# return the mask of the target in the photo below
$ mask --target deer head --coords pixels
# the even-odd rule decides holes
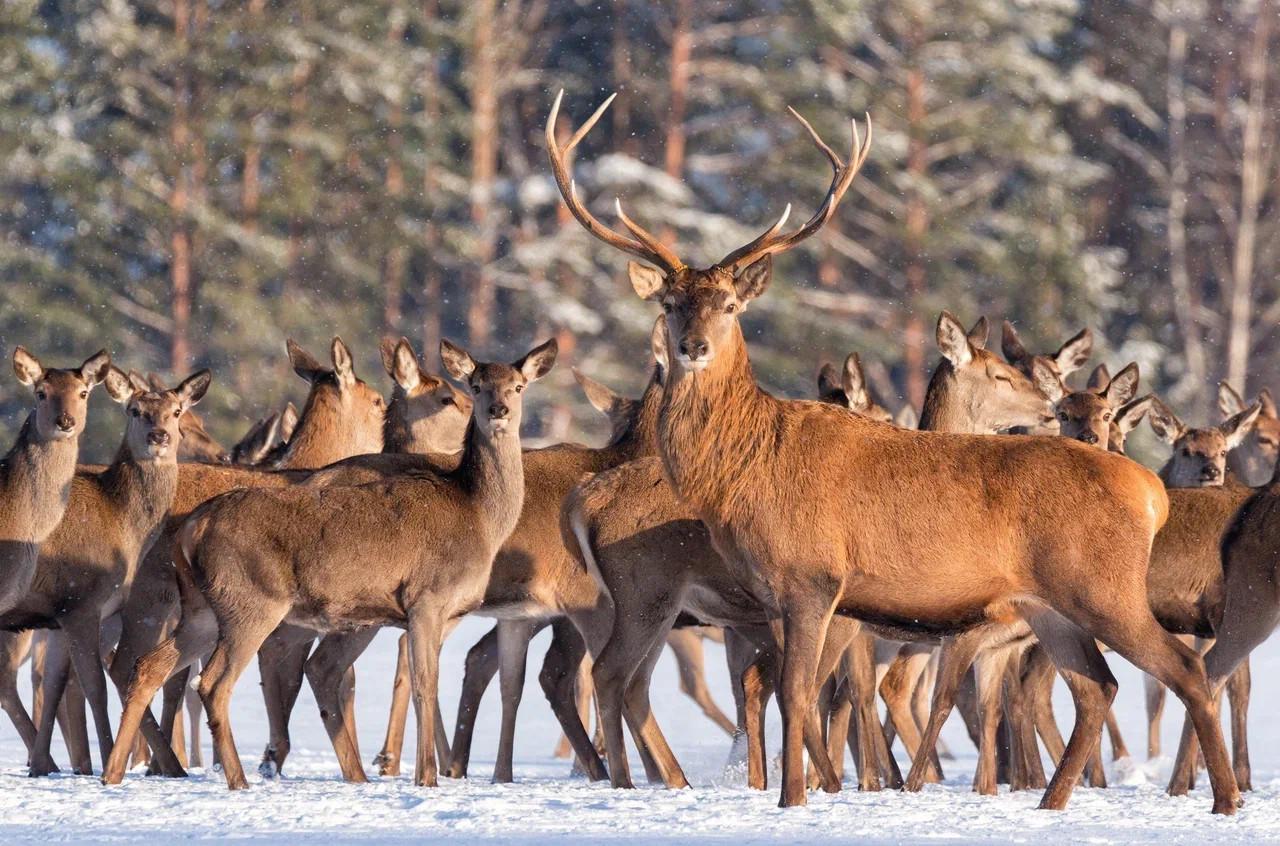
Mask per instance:
[[[380,349],[384,367],[394,383],[391,401],[387,407],[384,434],[384,448],[391,452],[452,453],[461,450],[471,413],[471,400],[447,381],[424,371],[410,341],[402,337],[398,342],[384,338]]]
[[[290,460],[296,449],[312,450],[320,454],[335,453],[341,456],[381,452],[385,407],[382,395],[355,374],[350,351],[340,337],[334,337],[331,344],[332,367],[326,367],[290,339],[286,343],[291,366],[298,375],[310,383],[311,389],[301,422],[282,461]]]
[[[1153,400],[1148,416],[1151,427],[1160,438],[1173,447],[1173,453],[1160,474],[1169,487],[1196,487],[1221,485],[1224,479],[1228,452],[1240,445],[1249,432],[1261,410],[1261,403],[1255,403],[1216,426],[1197,428],[1188,427],[1158,398]]]
[[[616,95],[611,95],[561,148],[556,139],[555,127],[563,91],[556,97],[545,128],[545,138],[555,181],[570,212],[587,230],[602,241],[647,263],[631,262],[628,272],[634,289],[641,298],[661,304],[667,320],[668,337],[673,347],[673,366],[679,374],[696,374],[707,369],[720,351],[731,345],[740,346],[739,316],[748,303],[765,292],[771,277],[771,256],[792,248],[814,234],[829,220],[870,152],[871,130],[868,119],[866,142],[860,140],[856,123],[852,124],[853,141],[849,162],[845,163],[794,109],[790,110],[831,164],[833,177],[825,199],[807,223],[789,234],[781,234],[791,209],[789,205],[775,225],[704,270],[688,267],[665,244],[623,213],[620,202],[615,204],[618,217],[628,234],[619,233],[597,220],[577,196],[571,173],[571,156],[575,147],[598,121]]]
[[[38,359],[19,345],[13,355],[14,372],[21,383],[32,388],[35,398],[35,418],[34,433],[37,440],[47,442],[76,438],[83,429],[87,413],[89,394],[96,385],[102,382],[110,365],[110,358],[104,349],[84,361],[80,367],[68,369],[44,368]]]
[[[181,418],[205,395],[211,381],[209,370],[201,370],[191,375],[174,389],[156,391],[137,371],[126,374],[115,367],[110,367],[104,380],[106,389],[111,398],[124,406],[127,417],[125,444],[135,460],[176,462],[182,436]]]
[[[1139,384],[1139,370],[1136,363],[1130,363],[1113,378],[1108,378],[1100,388],[1092,384],[1084,390],[1068,393],[1057,401],[1055,409],[1061,435],[1105,448],[1109,448],[1112,426],[1119,410],[1133,399]]]
[[[1255,402],[1260,405],[1260,412],[1251,431],[1237,451],[1241,471],[1256,480],[1269,479],[1280,457],[1280,416],[1269,390],[1264,389],[1258,393]],[[1247,405],[1242,398],[1226,381],[1219,384],[1218,399],[1218,408],[1225,420],[1245,410]]]
[[[1016,427],[1040,426],[1053,421],[1051,400],[1061,391],[1061,383],[1056,371],[1044,357],[1033,357],[1028,367],[1030,376],[986,349],[989,323],[982,317],[967,331],[950,312],[942,311],[936,329],[936,341],[943,358],[931,381],[926,407],[927,428],[984,433],[1003,431]],[[965,421],[964,425],[936,419],[943,404]]]
[[[210,464],[231,463],[231,454],[226,450],[207,432],[202,417],[192,409],[188,409],[180,416],[181,430],[181,438],[178,450],[178,460]],[[146,377],[146,382],[153,392],[161,393],[167,390],[163,380],[157,373],[149,372]]]
[[[888,423],[894,422],[893,417],[888,410],[873,401],[868,390],[859,355],[855,352],[848,355],[840,372],[830,363],[823,363],[818,374],[818,387],[819,399],[825,402],[843,406],[864,417]]]
[[[1016,329],[1009,321],[1005,320],[1002,325],[1001,349],[1006,360],[1030,376],[1033,362],[1037,358],[1043,359],[1057,376],[1065,391],[1066,378],[1085,364],[1092,354],[1093,338],[1091,330],[1086,327],[1069,339],[1056,352],[1039,356],[1032,355],[1024,345]]]
[[[510,364],[477,362],[466,350],[446,340],[441,341],[440,355],[446,371],[455,379],[464,384],[473,403],[472,417],[482,434],[492,440],[500,440],[510,433],[518,435],[522,416],[522,393],[528,384],[546,375],[554,365],[558,352],[557,340],[553,339],[536,347],[520,359]]]

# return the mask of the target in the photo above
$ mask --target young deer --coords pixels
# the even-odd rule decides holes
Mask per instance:
[[[37,358],[20,346],[14,350],[13,368],[19,382],[32,388],[36,405],[21,427],[16,442],[0,462],[0,550],[0,613],[12,608],[26,592],[35,573],[39,546],[59,523],[65,510],[76,465],[80,435],[83,431],[91,390],[104,379],[111,360],[104,350],[87,359],[76,369],[44,368]]]
[[[1027,350],[1016,329],[1009,320],[1004,320],[1002,326],[1001,350],[1006,360],[1031,377],[1031,367],[1037,359],[1045,360],[1061,385],[1065,386],[1067,377],[1084,366],[1092,355],[1093,347],[1093,333],[1088,327],[1084,328],[1061,345],[1056,352],[1039,356],[1033,355]]]
[[[821,652],[833,613],[874,622],[878,628],[938,635],[1026,618],[1071,685],[1080,719],[1042,803],[1045,808],[1063,808],[1098,738],[1117,684],[1097,648],[1097,639],[1172,686],[1187,705],[1206,750],[1217,812],[1233,814],[1240,802],[1199,656],[1162,630],[1146,603],[1145,575],[1151,542],[1166,516],[1168,501],[1158,477],[1131,461],[1063,439],[950,435],[899,430],[859,418],[825,404],[778,400],[759,388],[752,373],[738,314],[769,287],[773,257],[812,236],[831,216],[871,149],[856,138],[848,165],[804,123],[835,173],[826,198],[807,224],[781,236],[786,218],[707,269],[691,268],[630,218],[619,215],[630,236],[617,233],[595,219],[575,195],[565,157],[602,113],[603,106],[561,151],[553,131],[558,99],[546,130],[553,172],[569,210],[598,238],[649,263],[628,266],[636,295],[661,305],[676,353],[659,420],[658,443],[664,472],[680,498],[699,515],[740,581],[769,601],[773,627],[783,643],[784,807],[806,802],[802,746],[806,722],[814,704]],[[968,497],[975,480],[981,480],[983,497]],[[1098,492],[1082,499],[1080,489]]]
[[[495,553],[517,522],[525,490],[519,432],[524,388],[550,371],[556,356],[556,342],[544,343],[513,364],[477,363],[467,352],[445,341],[440,356],[450,374],[466,384],[475,404],[461,464],[453,474],[420,473],[362,486],[235,491],[202,505],[182,525],[175,554],[182,599],[182,617],[174,635],[142,659],[135,669],[121,722],[121,744],[133,738],[150,697],[175,670],[188,666],[216,639],[214,651],[201,673],[200,691],[230,789],[248,787],[228,722],[229,697],[235,682],[268,634],[285,621],[321,630],[375,630],[389,624],[408,629],[418,726],[417,785],[434,787],[437,781],[433,737],[439,651],[447,630],[481,603]],[[322,716],[335,746],[351,745],[335,686],[320,693]],[[124,764],[117,752],[103,780],[112,783]],[[364,565],[370,559],[380,562],[375,571]],[[246,549],[246,535],[259,541]]]
[[[1269,390],[1263,388],[1253,402],[1261,406],[1261,410],[1250,433],[1240,445],[1228,454],[1228,468],[1245,485],[1258,486],[1268,484],[1280,455],[1280,415]],[[1218,407],[1224,421],[1245,410],[1248,406],[1240,395],[1225,381],[1219,384]]]
[[[205,428],[203,418],[192,409],[188,409],[180,418],[181,438],[179,442],[177,458],[178,462],[193,462],[213,464],[226,464],[232,460],[231,455]],[[168,390],[162,377],[158,373],[151,372],[146,375],[146,383],[151,392],[162,393]]]
[[[1122,421],[1119,411],[1135,397],[1139,382],[1139,370],[1136,363],[1130,363],[1112,378],[1108,377],[1102,385],[1096,384],[1091,376],[1090,386],[1080,391],[1074,391],[1055,398],[1055,409],[1060,435],[1108,450],[1113,431],[1120,429],[1121,438],[1135,426],[1150,405],[1153,397],[1144,397],[1142,405],[1132,408]],[[1093,375],[1100,378],[1105,372],[1105,365],[1099,365]]]
[[[354,374],[350,352],[340,338],[334,338],[331,348],[333,369],[326,368],[291,340],[286,344],[293,369],[311,385],[297,433],[309,433],[300,444],[295,436],[287,452],[287,464],[298,469],[272,473],[246,467],[182,464],[178,468],[178,485],[170,513],[161,534],[145,556],[121,612],[123,627],[110,672],[117,689],[123,691],[136,660],[163,640],[177,620],[179,596],[172,561],[173,540],[182,521],[200,504],[224,492],[239,488],[281,487],[305,480],[309,474],[300,470],[318,468],[343,458],[378,450],[382,444],[383,397]],[[185,686],[179,676],[166,689],[163,733],[148,709],[142,725],[152,752],[151,770],[171,777],[185,774],[168,741]],[[276,689],[272,693],[278,703],[284,695]]]
[[[111,753],[112,739],[101,653],[101,622],[118,611],[129,590],[140,560],[164,522],[176,490],[182,415],[203,397],[211,381],[208,370],[193,374],[174,389],[157,392],[138,374],[127,375],[111,366],[103,379],[108,395],[126,408],[125,435],[113,463],[101,472],[80,471],[73,478],[65,517],[41,547],[36,574],[24,598],[0,618],[0,630],[13,631],[58,627],[67,640],[72,664],[93,715],[103,761]],[[67,665],[56,662],[45,670],[42,713],[38,715],[38,733],[31,755],[30,775],[39,776],[57,771],[49,752],[55,715],[67,678]]]
[[[1222,484],[1226,476],[1227,454],[1242,444],[1252,429],[1261,411],[1261,404],[1257,403],[1231,416],[1216,426],[1197,428],[1188,427],[1160,399],[1154,398],[1147,417],[1153,431],[1174,449],[1171,456],[1159,472],[1160,477],[1168,487],[1177,488],[1209,486]]]

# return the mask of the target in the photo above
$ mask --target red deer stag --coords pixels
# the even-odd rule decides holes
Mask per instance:
[[[1095,637],[1174,688],[1188,708],[1205,748],[1218,813],[1235,813],[1240,801],[1199,656],[1161,629],[1147,604],[1145,578],[1152,539],[1166,518],[1168,500],[1156,476],[1126,459],[1062,439],[949,435],[893,429],[817,403],[778,400],[759,388],[751,370],[738,315],[770,284],[773,257],[810,237],[831,217],[871,149],[856,136],[847,164],[801,120],[835,172],[827,196],[806,225],[781,235],[786,217],[709,268],[693,269],[624,213],[619,216],[630,235],[621,235],[598,221],[579,200],[557,147],[550,150],[556,181],[572,214],[598,238],[647,262],[628,265],[636,295],[662,305],[675,355],[658,425],[659,454],[669,483],[709,528],[716,547],[754,594],[768,598],[784,653],[781,694],[784,728],[783,807],[806,802],[802,742],[817,690],[819,660],[833,614],[840,613],[895,631],[950,634],[1021,617],[1028,621],[1070,684],[1080,718],[1041,806],[1063,808],[1095,744],[1117,685],[1097,648]],[[602,114],[608,100],[566,144],[570,151]],[[981,479],[984,497],[961,496]]]

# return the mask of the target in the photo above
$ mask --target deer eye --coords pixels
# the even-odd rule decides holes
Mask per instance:
[[[36,397],[37,395],[38,400],[43,401],[47,399],[47,392],[42,389],[36,392]]]
[[[130,415],[136,418],[140,416],[140,410],[136,407],[132,407],[130,410]]]
[[[174,411],[173,417],[176,418],[174,419],[180,418],[182,413],[181,409]]]
[[[672,309],[672,304],[669,302],[663,301],[662,306],[664,313],[671,313]]]
[[[522,393],[524,385],[516,385],[514,389],[517,394]]]
[[[731,302],[726,305],[725,309],[725,313],[732,314],[738,311],[738,304]]]
[[[450,396],[446,396],[440,400],[441,404],[445,406],[450,406],[455,404],[454,398]]]
[[[1065,411],[1059,411],[1057,415],[1059,420],[1065,422],[1068,420],[1069,416]]]
[[[1007,383],[1011,383],[1011,379],[1006,375],[1001,374],[997,374],[994,378],[1000,382]]]
[[[1102,415],[1103,422],[1110,422],[1112,418],[1112,412],[1107,412]]]
[[[88,394],[88,390],[82,390],[79,395],[80,398],[83,399],[87,398]]]

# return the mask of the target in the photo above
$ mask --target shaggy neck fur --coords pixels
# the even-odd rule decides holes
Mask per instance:
[[[71,479],[75,472],[78,449],[78,437],[44,442],[39,441],[36,435],[35,412],[25,420],[15,443],[0,464],[0,541],[41,542],[50,534],[61,519],[67,503]]]
[[[514,529],[521,512],[524,496],[524,469],[519,434],[514,432],[495,437],[483,433],[473,419],[468,428],[461,462],[455,476],[463,488],[476,503],[489,522],[487,527],[495,547],[505,541]]]
[[[732,339],[705,370],[695,373],[677,366],[668,380],[658,426],[658,445],[668,479],[677,493],[705,519],[723,525],[747,501],[752,484],[766,482],[771,461],[776,452],[784,405],[758,387],[755,381],[740,328],[735,326]]]

